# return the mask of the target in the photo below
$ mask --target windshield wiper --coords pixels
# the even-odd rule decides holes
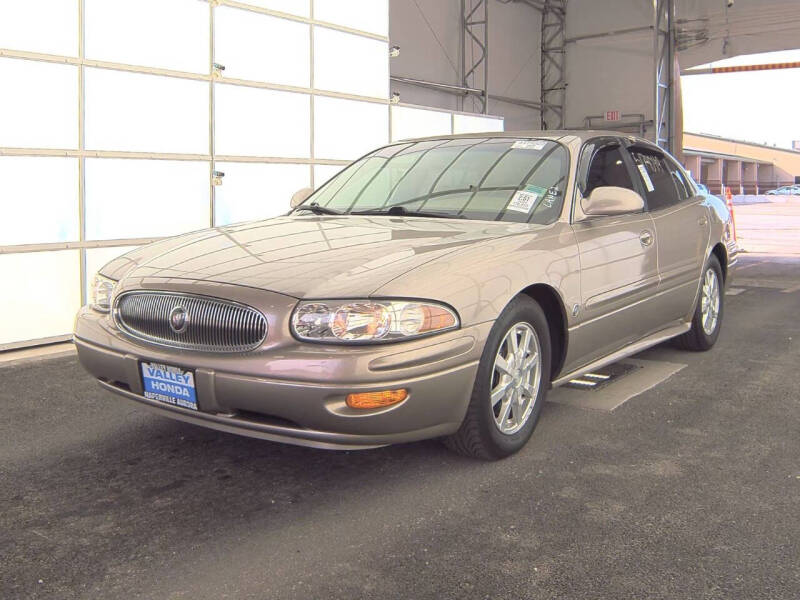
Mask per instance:
[[[322,206],[315,202],[313,202],[309,204],[304,204],[299,206],[294,209],[294,212],[302,210],[306,210],[314,213],[320,215],[340,215],[344,213]]]
[[[348,214],[359,215],[378,215],[401,216],[420,217],[443,218],[457,218],[462,219],[467,218],[462,215],[409,210],[401,205],[396,205],[388,208],[378,209],[372,209],[357,211],[352,211]]]

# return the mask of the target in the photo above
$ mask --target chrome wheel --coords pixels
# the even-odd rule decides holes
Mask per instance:
[[[711,335],[715,330],[717,326],[721,301],[719,281],[716,271],[712,268],[707,268],[705,275],[701,295],[701,321],[703,329],[706,335]]]
[[[493,365],[490,397],[495,424],[501,433],[509,435],[518,432],[526,423],[532,412],[541,382],[541,362],[540,343],[535,330],[528,323],[520,322],[509,328],[500,344]]]

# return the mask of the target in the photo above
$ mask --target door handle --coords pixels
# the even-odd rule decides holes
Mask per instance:
[[[646,230],[642,232],[639,237],[642,246],[647,247],[653,244],[653,234],[649,231]]]
[[[704,216],[703,216],[698,219],[698,223],[701,227],[705,227],[707,225],[708,221],[706,217]]]

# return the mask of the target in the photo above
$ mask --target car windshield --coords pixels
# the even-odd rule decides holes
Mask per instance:
[[[303,205],[307,210],[316,207],[345,214],[385,214],[416,216],[430,216],[544,224],[553,223],[560,215],[565,195],[569,166],[569,154],[565,147],[551,140],[495,138],[461,138],[396,144],[378,150],[353,163],[315,192]]]

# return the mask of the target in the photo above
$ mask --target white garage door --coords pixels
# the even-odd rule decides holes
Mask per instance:
[[[197,0],[0,0],[0,237],[0,350],[67,337],[76,311],[86,299],[91,277],[105,262],[149,240],[205,227],[286,213],[291,194],[299,188],[322,183],[349,161],[392,139],[427,134],[471,130],[461,122],[474,117],[401,107],[390,119],[389,91],[388,0],[263,0],[206,2]],[[473,128],[502,129],[502,120],[475,117]]]

